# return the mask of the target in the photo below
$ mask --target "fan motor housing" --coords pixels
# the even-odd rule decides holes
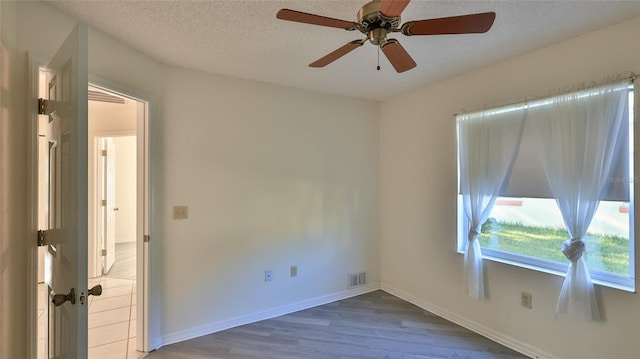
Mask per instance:
[[[358,13],[359,30],[364,34],[368,35],[370,41],[374,42],[373,38],[380,39],[380,31],[376,31],[377,35],[371,35],[372,30],[376,30],[380,29],[385,31],[385,34],[399,27],[401,20],[400,16],[391,17],[385,15],[379,11],[381,2],[379,1],[372,1],[363,6]]]

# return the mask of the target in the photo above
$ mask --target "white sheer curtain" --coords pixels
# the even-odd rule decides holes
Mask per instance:
[[[510,171],[511,166],[519,145],[524,124],[525,111],[510,109],[497,110],[458,116],[457,120],[459,141],[460,189],[462,194],[464,211],[469,223],[468,241],[464,256],[464,274],[465,288],[469,296],[475,299],[485,299],[484,281],[481,249],[477,239],[480,233],[481,226],[487,219]]]
[[[585,250],[583,239],[599,203],[600,197],[610,171],[617,137],[626,112],[629,82],[626,81],[549,99],[548,104],[529,109],[529,120],[539,136],[542,163],[548,182],[562,214],[565,226],[571,238],[563,244],[562,251],[571,262],[560,293],[556,309],[557,313],[567,313],[576,317],[588,320],[596,320],[600,318],[595,292],[583,254]]]

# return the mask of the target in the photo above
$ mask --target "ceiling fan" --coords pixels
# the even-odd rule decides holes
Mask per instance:
[[[485,33],[491,28],[496,16],[494,12],[487,12],[458,16],[412,21],[400,25],[402,12],[411,0],[373,0],[359,9],[357,22],[346,21],[287,9],[280,9],[275,17],[279,19],[303,23],[344,29],[349,31],[358,30],[367,36],[366,38],[352,41],[310,64],[309,67],[324,67],[364,44],[368,40],[374,45],[378,46],[398,73],[402,73],[417,66],[415,62],[400,43],[396,39],[386,38],[389,33],[399,32],[406,36],[456,34]]]

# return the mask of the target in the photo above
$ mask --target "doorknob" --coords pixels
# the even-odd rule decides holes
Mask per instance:
[[[75,289],[71,288],[70,292],[67,294],[58,294],[54,295],[52,302],[55,306],[59,306],[66,302],[66,301],[70,301],[72,303],[70,304],[75,304],[76,299],[75,296]]]
[[[102,293],[102,287],[101,285],[97,285],[88,290],[88,293],[85,297],[85,293],[83,292],[80,293],[80,305],[84,305],[89,295],[100,296]]]
[[[88,293],[89,295],[100,296],[102,293],[102,287],[101,285],[97,285],[89,289]]]
[[[120,208],[117,207],[113,208],[113,211],[119,211],[119,209]]]

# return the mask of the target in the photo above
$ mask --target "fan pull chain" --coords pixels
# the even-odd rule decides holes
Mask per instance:
[[[377,66],[377,70],[380,71],[380,67],[379,58],[380,48],[378,45],[377,52],[377,59],[378,63]]]

